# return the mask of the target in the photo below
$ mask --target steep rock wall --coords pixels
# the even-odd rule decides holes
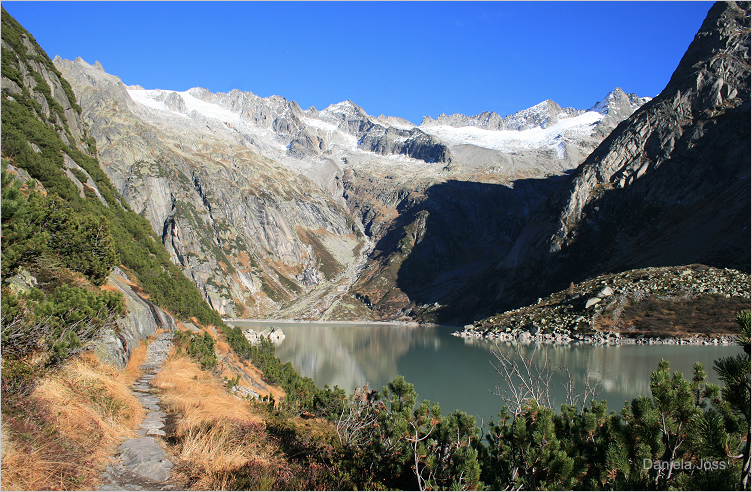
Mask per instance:
[[[125,273],[120,268],[115,268],[108,277],[107,285],[122,293],[126,304],[126,315],[117,321],[117,331],[109,329],[97,338],[95,350],[100,360],[108,362],[122,369],[126,366],[132,352],[142,340],[157,334],[157,330],[172,331],[177,329],[177,322],[172,316],[137,293]]]

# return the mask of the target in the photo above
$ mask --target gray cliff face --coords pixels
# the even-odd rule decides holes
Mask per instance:
[[[173,127],[134,102],[118,78],[99,71],[82,60],[75,62],[59,60],[58,66],[72,84],[97,143],[102,167],[130,206],[148,219],[170,253],[173,260],[196,285],[210,305],[226,317],[252,317],[270,315],[300,295],[321,287],[334,288],[329,284],[358,260],[363,237],[341,205],[299,172],[277,164],[248,148],[242,139],[228,140],[201,129],[202,119],[184,118],[183,126]],[[245,105],[249,98],[238,91],[219,97],[225,105]],[[164,102],[178,111],[185,110],[185,102],[178,93],[164,93]],[[248,116],[263,119],[266,109],[261,108]],[[281,120],[274,124],[267,115],[267,124],[281,128]],[[199,96],[209,99],[216,96],[195,91]],[[284,104],[280,97],[271,102]]]
[[[426,134],[416,128],[408,130],[376,125],[360,139],[358,148],[382,155],[403,155],[430,163],[436,162],[447,163],[451,162],[452,156],[446,145],[436,138]]]
[[[635,268],[700,263],[749,271],[750,229],[750,172],[749,3],[715,3],[664,91],[618,126],[587,159],[567,182],[522,230],[511,251],[487,281],[495,284],[499,299],[508,298],[521,283],[535,284],[539,295],[565,287],[569,282],[607,271],[613,272]],[[541,270],[548,280],[539,280]]]
[[[591,203],[600,196],[598,188],[626,190],[633,195],[642,195],[644,201],[669,207],[677,203],[687,205],[699,202],[716,193],[723,194],[743,180],[749,189],[749,52],[750,48],[748,6],[731,3],[714,6],[664,91],[640,111],[618,132],[611,135],[582,165],[572,183],[564,209],[560,215],[560,225],[549,250],[557,251],[571,242]]]
[[[381,155],[404,155],[411,158],[431,163],[436,162],[447,163],[451,161],[451,153],[445,144],[439,140],[425,133],[416,127],[407,128],[392,126],[385,117],[380,120],[369,115],[361,108],[348,100],[342,103],[332,105],[317,114],[320,119],[333,125],[358,139],[356,148]],[[391,123],[400,123],[394,118]]]

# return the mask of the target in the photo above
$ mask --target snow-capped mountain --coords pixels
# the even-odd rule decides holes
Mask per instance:
[[[555,158],[562,159],[568,155],[567,144],[590,151],[615,124],[629,116],[648,99],[625,93],[617,87],[588,111],[562,107],[550,100],[503,118],[495,113],[484,113],[471,117],[463,115],[441,115],[436,120],[426,116],[419,127],[399,118],[372,117],[350,100],[331,105],[320,112],[314,108],[304,111],[296,103],[277,96],[262,98],[249,92],[233,91],[227,94],[212,94],[207,89],[195,88],[181,92],[145,89],[132,85],[127,92],[133,101],[144,108],[146,114],[155,118],[183,117],[194,121],[200,129],[212,133],[222,132],[240,138],[274,158],[289,158],[306,161],[335,156],[339,159],[371,153],[405,162],[405,158],[419,161],[447,163],[453,161],[452,148],[459,146],[473,146],[498,152],[555,151]]]
[[[173,258],[216,310],[227,316],[344,319],[409,319],[407,307],[415,301],[402,290],[405,277],[440,291],[464,283],[484,263],[477,260],[479,250],[489,260],[505,256],[526,217],[559,183],[555,178],[578,166],[605,135],[600,131],[605,121],[625,119],[634,110],[616,102],[628,97],[619,88],[605,97],[599,111],[562,108],[550,100],[504,118],[489,113],[472,117],[457,115],[424,120],[420,126],[396,117],[372,116],[350,100],[304,111],[297,103],[278,96],[263,98],[249,92],[213,93],[203,88],[175,91],[126,86],[97,63],[56,59],[55,63],[72,85],[97,144],[101,163],[122,196],[149,220]],[[397,267],[410,256],[405,275]]]
[[[557,157],[563,158],[564,142],[584,142],[594,137],[598,140],[650,99],[624,93],[621,88],[616,88],[589,110],[579,110],[572,108],[561,108],[555,101],[548,100],[503,118],[496,113],[485,112],[473,117],[458,114],[448,115],[442,114],[436,119],[425,117],[420,127],[428,133],[440,139],[450,146],[471,144],[480,147],[506,152],[551,148],[557,150]]]

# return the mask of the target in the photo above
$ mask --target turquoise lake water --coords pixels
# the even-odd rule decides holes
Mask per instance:
[[[350,393],[358,386],[368,383],[371,389],[380,389],[399,374],[413,384],[418,394],[418,401],[425,399],[440,403],[443,414],[459,409],[487,422],[498,413],[503,405],[501,398],[493,393],[504,381],[491,364],[497,361],[493,354],[494,347],[508,354],[516,350],[511,344],[496,345],[490,341],[461,339],[450,334],[457,327],[412,327],[401,325],[371,324],[340,324],[277,322],[231,322],[236,326],[258,331],[271,326],[281,328],[286,336],[277,346],[277,356],[284,362],[290,362],[302,375],[312,378],[320,387],[337,385]],[[662,357],[670,361],[672,370],[680,370],[688,379],[692,379],[692,366],[695,361],[703,362],[710,382],[719,383],[712,368],[715,359],[740,353],[742,349],[738,346],[642,345],[602,346],[540,344],[534,354],[540,363],[547,357],[554,369],[551,387],[552,398],[556,409],[564,402],[566,393],[562,383],[568,379],[563,367],[568,367],[581,389],[588,365],[594,377],[601,380],[601,392],[597,399],[607,401],[609,409],[620,410],[625,402],[641,394],[649,395],[649,379]],[[523,350],[529,354],[533,346],[526,346]]]

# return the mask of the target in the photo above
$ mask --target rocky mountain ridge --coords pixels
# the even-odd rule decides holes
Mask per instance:
[[[571,107],[563,108],[553,101],[548,99],[532,107],[504,117],[494,112],[484,112],[474,116],[468,116],[456,113],[451,115],[442,114],[435,119],[425,116],[420,126],[425,127],[447,125],[457,128],[469,126],[484,129],[498,131],[522,131],[537,128],[547,128],[553,126],[561,120],[579,116],[591,110],[609,118],[617,123],[627,118],[643,104],[649,101],[650,97],[640,97],[634,94],[627,94],[618,86],[588,110],[579,110]]]
[[[483,277],[494,293],[494,300],[475,302],[477,292],[466,291],[462,309],[472,310],[484,302],[512,307],[564,288],[571,281],[576,282],[595,275],[646,267],[699,263],[719,267],[730,267],[750,272],[750,184],[749,3],[716,3],[663,91],[616,128],[525,226],[507,257]],[[527,298],[518,294],[526,290]]]
[[[350,101],[304,111],[294,102],[278,96],[264,98],[238,90],[215,94],[199,87],[180,92],[127,87],[98,63],[90,65],[80,58],[72,62],[56,57],[54,63],[72,84],[99,147],[99,157],[116,187],[133,209],[143,214],[161,237],[176,264],[194,281],[208,302],[226,317],[252,317],[271,316],[315,318],[322,316],[395,317],[393,308],[376,315],[359,301],[363,293],[350,292],[364,271],[375,273],[372,249],[391,230],[396,230],[377,252],[384,258],[404,255],[389,242],[400,242],[401,225],[420,210],[407,211],[426,200],[426,189],[446,181],[512,183],[516,178],[561,173],[573,167],[596,142],[590,134],[596,130],[589,120],[574,131],[589,142],[581,146],[572,140],[558,142],[562,151],[550,151],[548,142],[535,142],[514,156],[476,145],[462,145],[457,157],[444,141],[401,119],[371,116]],[[521,222],[509,217],[511,209],[528,210],[546,193],[528,185],[517,185],[528,191],[497,200],[498,205],[481,214],[491,219],[491,230],[501,226],[507,247]],[[492,157],[494,167],[473,156],[477,149]],[[479,220],[463,237],[490,228]],[[497,210],[505,219],[496,227],[491,210]],[[394,277],[377,290],[395,290]],[[341,306],[340,298],[357,305],[355,311]],[[536,111],[523,111],[515,117],[521,122]],[[469,209],[487,207],[487,203],[473,202]],[[596,122],[605,116],[590,111]],[[449,269],[457,262],[443,262]],[[459,246],[461,237],[450,241]]]
[[[139,86],[132,86],[127,90],[133,100],[152,109],[187,116],[210,126],[223,123],[246,136],[249,143],[258,147],[258,151],[273,159],[317,160],[330,156],[348,160],[348,154],[365,152],[390,157],[400,157],[430,163],[436,162],[448,164],[456,160],[449,148],[453,143],[442,141],[441,135],[436,134],[437,129],[447,126],[456,128],[470,126],[486,130],[522,132],[537,128],[550,128],[561,121],[582,115],[588,111],[562,107],[550,100],[503,118],[495,113],[484,113],[475,117],[460,115],[440,116],[436,121],[427,116],[419,127],[403,119],[371,116],[350,100],[331,105],[320,111],[313,107],[303,111],[298,104],[278,96],[262,98],[252,93],[237,90],[214,94],[203,88],[194,88],[181,93],[162,90],[145,90]],[[590,137],[594,134],[601,138],[617,123],[628,116],[648,99],[625,93],[619,87],[611,92],[590,111],[594,116],[582,123],[581,136]],[[494,140],[516,138],[508,135],[488,134],[484,140],[473,142],[477,146],[494,148]],[[195,99],[204,105],[186,104]],[[527,140],[527,136],[519,135],[518,140]],[[543,147],[539,143],[531,148]]]
[[[97,65],[56,59],[56,63],[72,82],[113,181],[136,210],[143,211],[185,272],[223,315],[353,319],[415,319],[450,322],[480,317],[501,303],[518,305],[586,276],[644,266],[699,263],[744,268],[744,229],[743,196],[749,185],[743,140],[750,125],[742,120],[749,103],[743,81],[745,40],[746,27],[727,27],[739,21],[728,15],[700,32],[693,46],[715,36],[712,50],[691,48],[668,87],[653,101],[616,89],[588,111],[562,108],[551,100],[505,118],[487,112],[475,117],[445,115],[417,126],[396,118],[372,117],[351,101],[305,110],[281,97],[261,98],[249,92],[212,93],[200,88],[177,92],[128,87]],[[733,165],[709,170],[706,163],[720,159]],[[727,6],[718,4],[708,18]],[[723,208],[734,213],[716,217]]]

